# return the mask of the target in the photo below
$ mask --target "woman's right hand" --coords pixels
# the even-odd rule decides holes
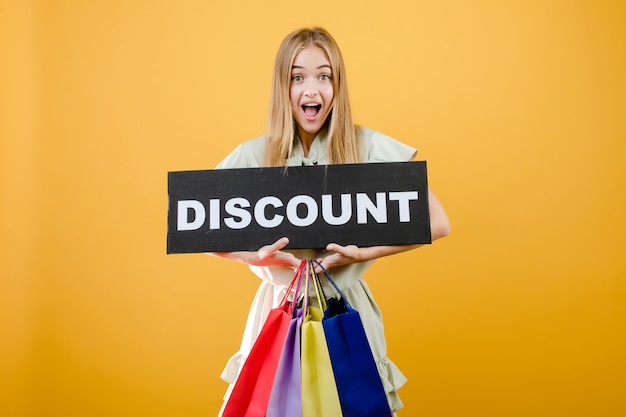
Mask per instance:
[[[213,252],[208,254],[220,257],[225,259],[229,259],[255,266],[280,266],[293,268],[297,268],[302,261],[290,253],[281,251],[289,242],[288,237],[283,237],[271,244],[264,246],[257,251],[222,252]]]

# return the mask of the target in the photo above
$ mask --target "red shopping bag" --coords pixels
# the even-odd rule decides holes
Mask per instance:
[[[294,276],[279,306],[271,310],[265,323],[244,364],[223,411],[222,417],[264,417],[266,412],[273,384],[285,339],[292,315],[293,304],[289,302],[288,297],[295,283],[298,279],[305,265],[305,261],[303,261]]]

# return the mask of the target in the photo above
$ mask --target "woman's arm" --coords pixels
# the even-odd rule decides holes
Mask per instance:
[[[358,247],[354,245],[342,246],[331,242],[326,249],[334,253],[322,259],[317,259],[322,265],[326,269],[345,265],[358,262],[363,262],[382,257],[414,249],[423,246],[418,244],[412,245],[386,246]],[[432,242],[448,235],[450,231],[450,224],[446,213],[442,205],[433,192],[429,188],[429,205],[431,234]]]
[[[289,242],[288,238],[284,237],[269,245],[267,245],[256,251],[222,252],[212,252],[207,254],[214,256],[256,266],[280,266],[297,268],[300,264],[301,260],[297,258],[291,253],[281,251]]]
[[[342,246],[335,243],[329,243],[325,249],[334,253],[322,259],[317,259],[325,269],[341,266],[358,262],[362,262],[411,250],[423,246],[418,244],[410,245],[359,247],[352,245]],[[288,238],[284,237],[256,251],[222,252],[211,252],[210,255],[251,265],[260,266],[280,266],[297,268],[302,261],[290,253],[281,251],[289,242]],[[431,229],[431,236],[433,241],[448,235],[450,231],[450,223],[443,207],[433,192],[429,188],[429,206]]]

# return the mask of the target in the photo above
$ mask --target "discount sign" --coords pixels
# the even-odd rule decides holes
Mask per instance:
[[[255,250],[284,236],[291,240],[286,249],[323,248],[331,241],[342,245],[353,244],[359,246],[422,244],[431,242],[426,167],[425,161],[410,162],[357,164],[212,170],[169,172],[168,177],[168,192],[169,198],[167,253],[219,252],[245,250]]]

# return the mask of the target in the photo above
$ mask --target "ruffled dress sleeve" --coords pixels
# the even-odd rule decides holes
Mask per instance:
[[[364,160],[369,163],[396,162],[404,162],[413,160],[417,153],[416,149],[381,133],[364,127],[358,127],[357,130],[361,143],[364,154]]]
[[[239,145],[225,158],[216,166],[216,169],[254,168],[261,167],[264,157],[265,137],[261,136],[243,143]]]

